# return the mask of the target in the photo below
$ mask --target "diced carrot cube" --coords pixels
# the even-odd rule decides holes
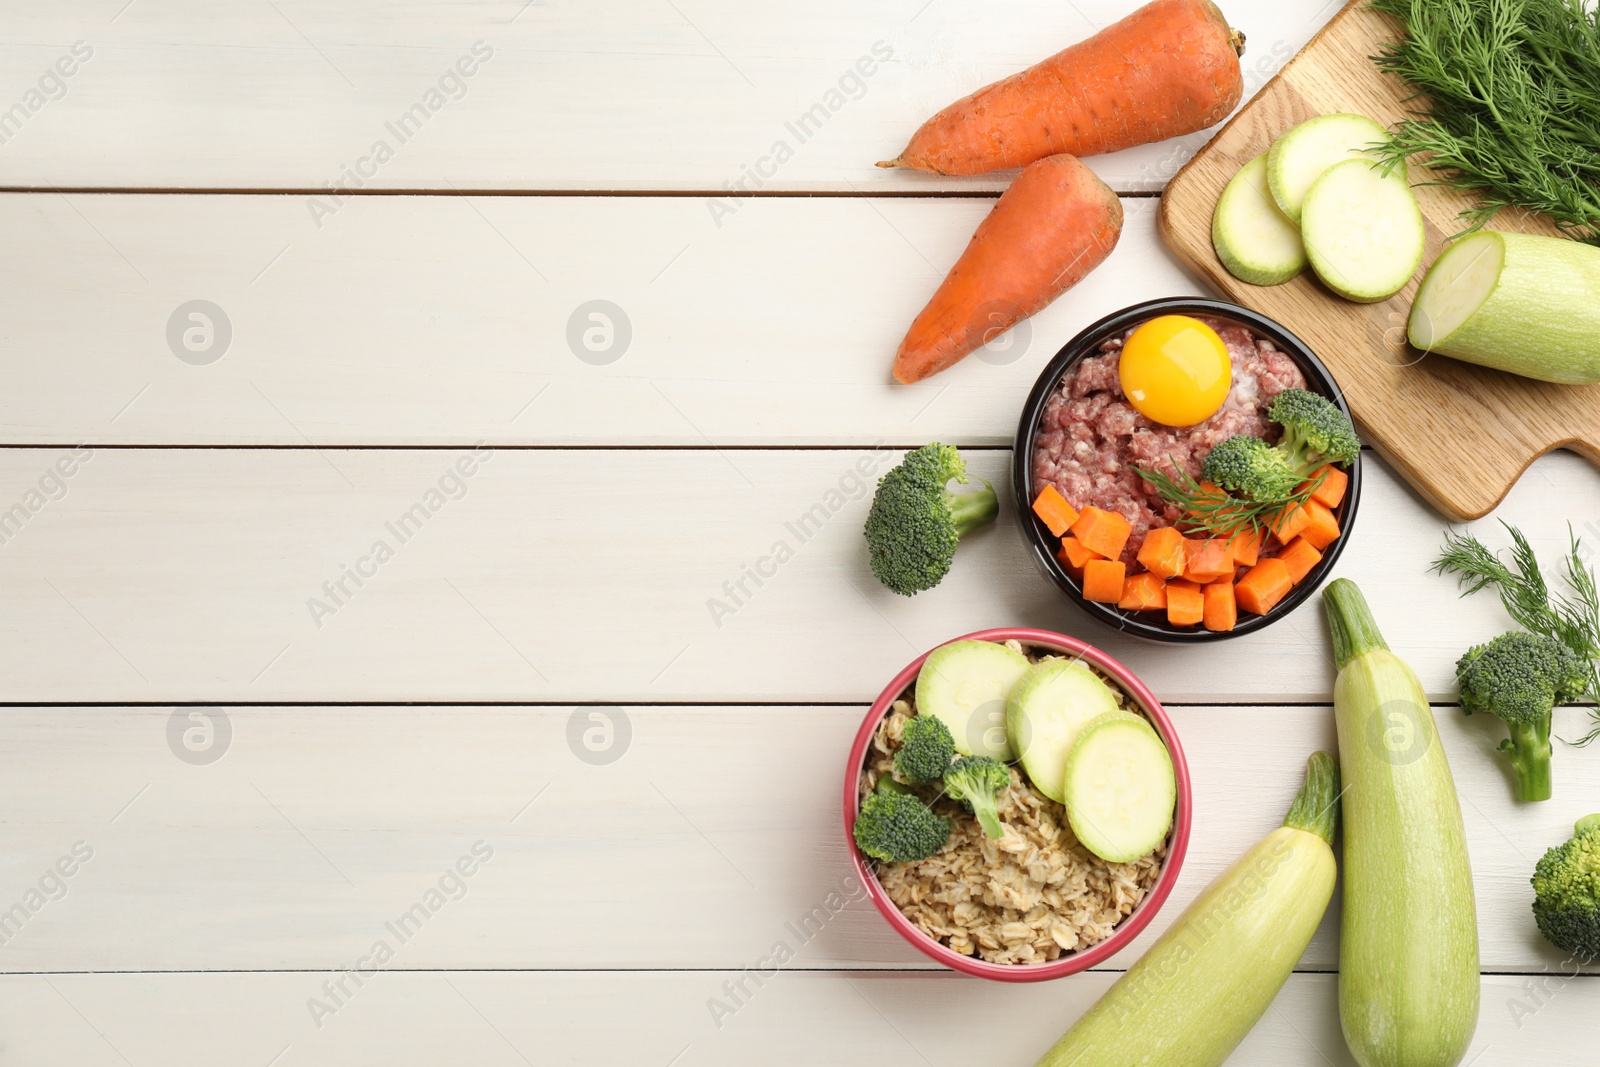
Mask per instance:
[[[1176,579],[1168,582],[1166,587],[1168,620],[1172,625],[1185,626],[1194,625],[1202,622],[1204,613],[1204,600],[1202,587],[1195,583],[1184,579]]]
[[[1053,485],[1046,485],[1032,504],[1032,510],[1056,538],[1066,534],[1078,517],[1078,511],[1070,505]]]
[[[1235,597],[1239,608],[1263,616],[1277,605],[1293,586],[1290,569],[1282,559],[1274,557],[1260,560],[1235,586]]]
[[[1125,577],[1122,596],[1118,603],[1118,607],[1128,610],[1140,611],[1163,610],[1166,606],[1166,582],[1159,574],[1149,571]]]
[[[1226,581],[1218,581],[1205,586],[1203,590],[1203,624],[1207,630],[1219,632],[1234,630],[1237,620],[1237,608],[1233,583]]]
[[[1149,571],[1164,579],[1178,577],[1183,573],[1187,563],[1185,539],[1175,527],[1159,527],[1150,530],[1146,535],[1138,552],[1137,559]]]
[[[1191,540],[1191,551],[1183,577],[1199,584],[1205,584],[1223,577],[1231,577],[1233,570],[1233,547],[1226,538],[1214,537],[1203,540]]]
[[[1309,519],[1300,536],[1314,548],[1321,550],[1326,549],[1341,533],[1336,517],[1328,507],[1315,499],[1310,499],[1303,505]]]
[[[1342,501],[1347,490],[1349,478],[1345,472],[1331,465],[1325,465],[1315,472],[1302,489],[1316,483],[1321,479],[1320,483],[1312,493],[1312,498],[1329,508],[1337,508]]]
[[[1322,554],[1303,534],[1290,543],[1278,556],[1289,568],[1291,579],[1294,584],[1299,584],[1316,565],[1321,562]]]
[[[1113,559],[1120,557],[1131,533],[1131,523],[1121,515],[1091,506],[1083,509],[1071,528],[1072,532],[1082,544],[1102,557]]]
[[[1235,533],[1232,538],[1233,558],[1235,563],[1251,566],[1258,562],[1264,538],[1263,532],[1257,528],[1246,532]]]
[[[1302,532],[1310,521],[1310,517],[1304,506],[1297,506],[1280,512],[1268,522],[1268,527],[1280,544],[1286,545]]]
[[[1126,574],[1126,566],[1120,561],[1105,559],[1089,559],[1085,565],[1082,583],[1084,600],[1116,604],[1121,600]]]
[[[1074,537],[1069,536],[1062,538],[1062,548],[1058,554],[1058,558],[1075,578],[1081,578],[1084,566],[1089,560],[1100,558],[1096,553],[1092,552]]]

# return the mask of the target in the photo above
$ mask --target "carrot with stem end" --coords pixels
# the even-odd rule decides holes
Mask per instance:
[[[1107,28],[1021,72],[982,88],[945,108],[922,125],[897,159],[877,163],[881,167],[907,167],[943,175],[968,175],[1024,166],[1053,154],[1098,155],[1191,133],[1219,123],[1240,102],[1243,84],[1239,60],[1245,41],[1210,0],[1154,0]]]

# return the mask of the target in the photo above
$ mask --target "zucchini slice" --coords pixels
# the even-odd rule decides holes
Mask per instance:
[[[1175,776],[1170,753],[1152,726],[1142,717],[1121,710],[1098,717],[1081,731],[1068,758],[1065,782],[1065,805],[1072,830],[1084,847],[1108,862],[1130,862],[1153,851],[1164,842],[1173,822],[1176,795]]]
[[[1402,170],[1384,174],[1376,164],[1364,158],[1355,158],[1332,166],[1313,183],[1304,200],[1301,229],[1309,261],[1317,275],[1330,289],[1352,301],[1368,303],[1386,299],[1404,287],[1420,267],[1425,241],[1424,220]]]
[[[1213,216],[1212,233],[1213,246],[1224,267],[1235,277],[1250,284],[1270,286],[1287,282],[1301,273],[1308,262],[1299,229],[1279,210],[1267,184],[1267,156],[1263,154],[1246,164],[1229,182],[1219,199]]]
[[[926,657],[914,687],[918,713],[938,716],[950,730],[956,750],[964,756],[982,755],[1008,762],[1014,759],[1004,726],[1005,703],[1014,685],[1033,666],[1026,656],[999,643],[979,640],[959,640],[937,648]]]
[[[1336,163],[1360,154],[1364,148],[1389,139],[1387,131],[1371,119],[1355,114],[1330,114],[1311,119],[1297,125],[1279,137],[1269,149],[1267,167],[1269,188],[1279,208],[1293,222],[1300,223],[1304,198],[1312,185],[1323,172]]]
[[[1059,803],[1063,802],[1067,757],[1082,728],[1105,713],[1118,710],[1117,696],[1103,680],[1081,661],[1063,658],[1042,660],[1015,685],[1007,701],[1005,712],[1006,731],[1011,747],[1036,790]]]

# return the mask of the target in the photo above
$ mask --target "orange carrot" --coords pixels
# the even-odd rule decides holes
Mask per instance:
[[[1071,531],[1086,548],[1108,559],[1115,559],[1121,556],[1131,532],[1131,523],[1120,514],[1103,510],[1093,506],[1087,506],[1082,510]]]
[[[1081,578],[1085,564],[1092,559],[1100,558],[1097,554],[1089,550],[1076,537],[1069,536],[1062,538],[1062,546],[1057,558],[1062,561],[1069,573],[1075,577]]]
[[[1220,581],[1205,585],[1203,592],[1203,624],[1207,630],[1220,632],[1234,630],[1237,620],[1237,609],[1234,586],[1231,582]]]
[[[1125,578],[1125,566],[1122,562],[1106,559],[1091,559],[1085,565],[1082,583],[1084,600],[1112,603],[1118,603],[1122,596]]]
[[[1262,559],[1234,586],[1238,608],[1260,615],[1268,613],[1292,588],[1293,583],[1289,567],[1281,558]]]
[[[895,357],[892,374],[900,383],[914,383],[945,369],[1042,308],[1093,270],[1115,247],[1123,224],[1119,197],[1086,166],[1073,156],[1055,155],[1030,164],[1003,193],[943,282],[909,329]]]
[[[1164,610],[1167,604],[1165,579],[1155,573],[1147,571],[1125,578],[1122,596],[1118,603],[1119,608],[1138,611]]]
[[[1204,615],[1204,600],[1201,585],[1182,579],[1175,579],[1166,583],[1167,607],[1168,621],[1174,625],[1185,626],[1200,623]]]
[[[1324,549],[1340,536],[1340,529],[1336,518],[1328,507],[1314,499],[1310,499],[1303,505],[1308,517],[1308,522],[1302,531],[1300,537],[1318,550]]]
[[[1184,536],[1174,527],[1159,527],[1150,530],[1146,535],[1137,554],[1137,560],[1151,572],[1163,579],[1182,576],[1187,560]]]
[[[1266,523],[1275,538],[1280,544],[1286,545],[1302,532],[1311,520],[1305,507],[1301,505],[1281,512]]]
[[[1046,485],[1032,504],[1032,510],[1056,537],[1063,536],[1077,519],[1079,513],[1065,499],[1053,485]]]
[[[1243,37],[1232,30],[1211,0],[1155,0],[1090,38],[953,103],[921,125],[900,157],[877,165],[915,168],[946,175],[967,175],[1023,166],[1043,157],[1063,152],[1081,156],[1112,152],[1201,130],[1223,120],[1241,99]]]
[[[1203,585],[1223,577],[1230,577],[1233,572],[1233,548],[1231,542],[1219,537],[1202,540],[1190,540],[1191,551],[1184,573],[1184,578]]]
[[[1277,556],[1287,565],[1293,584],[1299,584],[1306,576],[1322,559],[1322,553],[1303,535],[1297,538]]]
[[[1263,533],[1258,529],[1245,533],[1241,532],[1234,535],[1232,539],[1233,557],[1235,564],[1242,564],[1246,566],[1252,566],[1259,561],[1263,538]]]
[[[1335,508],[1340,504],[1346,492],[1349,479],[1346,473],[1331,465],[1325,465],[1315,472],[1307,482],[1301,486],[1302,490],[1322,478],[1321,482],[1313,492],[1311,497],[1329,508]]]

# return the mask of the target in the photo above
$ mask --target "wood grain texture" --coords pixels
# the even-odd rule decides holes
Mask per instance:
[[[1276,288],[1253,286],[1234,279],[1218,262],[1210,238],[1212,211],[1223,187],[1241,166],[1267,149],[1275,137],[1302,120],[1331,112],[1356,112],[1388,126],[1406,116],[1405,84],[1379,71],[1370,59],[1395,32],[1398,25],[1360,0],[1353,0],[1172,180],[1162,198],[1161,232],[1179,256],[1221,294],[1275,318],[1308,342],[1333,371],[1369,441],[1438,509],[1457,520],[1476,518],[1492,509],[1535,457],[1564,446],[1600,462],[1600,386],[1561,387],[1420,352],[1405,342],[1405,323],[1420,279],[1448,238],[1463,228],[1457,216],[1471,201],[1461,194],[1429,186],[1414,188],[1428,229],[1423,268],[1400,293],[1386,301],[1363,305],[1341,300],[1320,284],[1310,271]],[[1543,217],[1502,211],[1489,228],[1550,234],[1556,231]],[[1413,184],[1431,179],[1423,168],[1412,168]]]
[[[872,579],[861,534],[872,479],[900,459],[899,451],[497,450],[465,480],[455,474],[467,453],[435,450],[98,450],[0,546],[0,702],[269,701],[868,701],[911,658],[956,635],[998,625],[1033,625],[1080,635],[1127,662],[1166,700],[1270,702],[1326,699],[1333,680],[1325,626],[1316,597],[1261,632],[1217,647],[1150,644],[1091,622],[1036,571],[1006,502],[999,524],[968,538],[941,586],[910,599],[887,592]],[[1368,461],[1361,514],[1336,572],[1361,584],[1393,646],[1412,662],[1432,695],[1448,700],[1459,653],[1507,626],[1500,604],[1486,595],[1458,601],[1453,580],[1428,574],[1442,526],[1377,460]],[[1499,513],[1526,528],[1548,560],[1565,542],[1568,522],[1599,543],[1592,468],[1568,455],[1545,458]],[[63,452],[0,450],[0,514],[31,501]],[[1010,453],[972,452],[971,473],[1004,487]]]
[[[983,0],[896,0],[870,5],[834,0],[782,8],[719,0],[615,0],[599,6],[552,0],[276,0],[275,4],[217,4],[196,0],[63,0],[14,6],[0,57],[7,73],[1,110],[16,102],[79,40],[94,53],[23,122],[3,127],[4,186],[34,188],[317,190],[335,182],[356,190],[681,190],[727,197],[731,188],[760,192],[1000,191],[1009,172],[958,180],[872,166],[896,154],[921,122],[946,104],[1092,34],[1139,6],[1135,0],[1073,5],[1017,0],[1000,19]],[[1248,92],[1307,39],[1328,11],[1322,0],[1232,0],[1228,13],[1252,42],[1243,62]],[[1119,191],[1157,191],[1211,131],[1094,159],[1090,164]],[[440,81],[478,41],[493,55],[440,92]],[[419,128],[390,129],[418,103],[433,107]],[[373,147],[382,140],[393,153],[380,163]]]
[[[381,939],[393,948],[395,970],[743,968],[786,940],[799,968],[937,968],[891,929],[854,883],[837,800],[845,759],[864,707],[633,707],[252,707],[175,709],[190,741],[171,735],[175,708],[13,708],[0,715],[0,806],[8,813],[7,850],[0,867],[1,914],[80,840],[93,853],[26,925],[5,925],[0,972],[304,969],[349,968]],[[1441,706],[1434,712],[1460,790],[1477,895],[1484,972],[1557,971],[1564,957],[1540,938],[1530,915],[1530,871],[1545,849],[1564,840],[1600,790],[1600,759],[1563,747],[1554,756],[1555,800],[1534,806],[1513,803],[1496,723]],[[1229,863],[1282,821],[1311,752],[1335,746],[1330,707],[1174,707],[1172,713],[1193,774],[1196,816],[1189,854],[1174,894],[1139,939],[1105,966],[1124,970]],[[1299,965],[1308,971],[1337,968],[1337,902]],[[592,750],[609,763],[586,763],[568,731],[599,728]],[[395,926],[420,899],[443,886],[443,895],[421,921]],[[1588,713],[1572,707],[1558,712],[1558,733],[1581,733]],[[472,873],[440,882],[463,856]]]
[[[305,1005],[329,976],[324,973],[19,976],[0,979],[0,1018],[9,1055],[31,1067],[123,1067],[158,1063],[178,1067],[250,1064],[302,1067],[425,1067],[461,1063],[508,1067],[550,1063],[723,1065],[909,1062],[947,1067],[976,1063],[1030,1064],[1112,984],[1114,974],[1092,973],[1030,986],[1010,986],[953,976],[782,971],[747,998],[733,1015],[714,1021],[707,1003],[741,975],[730,972],[583,974],[377,974],[318,1028]],[[1600,1035],[1593,1008],[1597,979],[1533,978],[1485,977],[1481,1022],[1466,1061],[1484,1067],[1534,1062],[1555,1067],[1585,1066]],[[1266,1015],[1228,1061],[1229,1067],[1355,1067],[1339,1033],[1335,975],[1293,975]],[[983,1018],[983,1027],[954,1023]]]
[[[0,261],[6,327],[0,334],[6,388],[0,391],[0,442],[12,444],[304,445],[806,445],[928,441],[997,445],[1011,442],[1022,403],[1044,363],[1081,328],[1137,299],[1203,293],[1156,237],[1153,199],[1128,198],[1122,244],[1102,267],[1025,325],[936,378],[911,388],[890,382],[890,367],[898,342],[994,202],[974,198],[768,199],[754,201],[719,230],[692,197],[366,197],[317,229],[293,197],[0,194],[0,224],[14,253]],[[232,330],[226,349],[204,366],[183,361],[169,343],[168,324],[179,307],[198,298],[217,304]],[[593,326],[579,309],[597,298],[617,306],[614,349],[593,354],[569,338],[569,323]]]

